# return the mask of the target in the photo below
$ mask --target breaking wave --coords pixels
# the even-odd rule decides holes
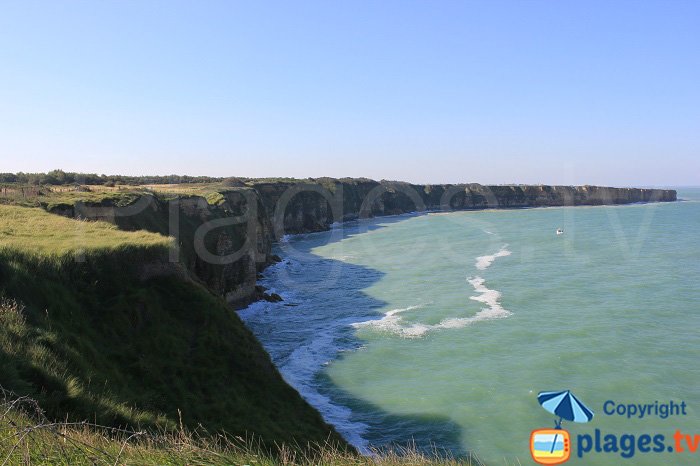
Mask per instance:
[[[500,250],[494,254],[477,257],[475,265],[478,270],[484,270],[490,266],[497,258],[511,255],[511,251],[507,250],[507,243]]]
[[[468,298],[486,305],[474,315],[469,317],[457,317],[444,319],[437,324],[406,323],[401,314],[407,311],[424,307],[423,304],[388,311],[383,318],[350,324],[356,328],[371,328],[376,330],[394,334],[407,338],[420,338],[432,331],[446,329],[455,329],[462,328],[480,321],[504,318],[513,314],[500,304],[501,293],[485,286],[485,281],[481,276],[467,277],[467,282],[471,284],[478,294]]]
[[[500,304],[501,292],[485,287],[485,279],[479,276],[467,277],[467,281],[478,294],[468,298],[486,305],[473,316],[465,317],[456,317],[444,319],[436,324],[410,323],[405,322],[402,313],[421,308],[428,304],[420,304],[388,311],[381,318],[351,324],[355,329],[370,328],[375,330],[393,334],[406,338],[420,338],[432,331],[446,329],[455,329],[464,327],[480,321],[504,318],[512,314]],[[480,270],[488,268],[497,258],[512,255],[505,244],[496,254],[477,257],[475,267]]]

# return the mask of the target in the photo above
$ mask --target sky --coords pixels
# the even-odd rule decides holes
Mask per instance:
[[[41,172],[59,168],[69,171],[126,175],[167,174],[262,177],[363,177],[427,183],[528,183],[645,186],[700,185],[700,1],[658,1],[486,1],[247,1],[0,1],[0,172]]]

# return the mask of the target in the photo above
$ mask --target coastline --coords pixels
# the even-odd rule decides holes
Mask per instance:
[[[428,208],[416,210],[410,197],[399,191],[385,191],[375,199],[376,205],[368,203],[360,196],[345,198],[350,214],[341,216],[342,221],[333,221],[330,202],[316,192],[293,191],[286,200],[263,190],[226,188],[217,198],[178,193],[168,197],[161,192],[126,191],[108,198],[99,191],[75,192],[70,205],[57,202],[40,206],[56,215],[50,216],[38,209],[33,209],[54,220],[79,225],[74,219],[99,221],[81,223],[89,225],[111,223],[114,230],[141,231],[146,230],[178,238],[179,256],[174,261],[171,248],[169,257],[163,257],[163,263],[177,262],[186,273],[186,277],[169,276],[171,280],[189,278],[192,285],[208,288],[209,293],[228,301],[229,310],[238,303],[247,303],[265,296],[259,285],[267,284],[265,276],[275,270],[269,267],[278,260],[274,254],[287,243],[302,252],[306,246],[294,244],[297,239],[313,239],[315,233],[323,233],[330,238],[343,238],[350,228],[362,233],[416,218],[453,214],[464,211],[466,217],[476,213],[512,215],[516,211],[548,211],[539,207],[600,207],[598,203],[567,205],[503,205],[496,208],[483,207],[435,208],[435,203],[428,203]],[[335,319],[331,326],[319,325],[307,329],[316,340],[316,346],[309,346],[279,320],[281,314],[293,315],[298,308],[296,303],[286,300],[276,308],[283,311],[268,313],[273,324],[280,324],[289,342],[300,347],[300,352],[291,351],[286,356],[298,368],[316,371],[329,361],[336,360],[338,350],[333,333],[341,329],[344,336],[353,331],[353,324],[368,323],[360,327],[375,327],[392,318],[390,323],[395,335],[418,338],[428,334],[442,335],[444,330],[454,331],[473,322],[508,316],[513,308],[506,300],[502,307],[498,301],[502,290],[499,282],[488,283],[491,273],[483,276],[478,272],[467,275],[467,283],[475,292],[459,290],[462,301],[477,302],[465,306],[462,313],[451,309],[451,315],[437,312],[434,320],[426,319],[425,312],[432,311],[432,305],[427,303],[428,310],[415,307],[415,303],[394,302],[384,310],[380,301],[367,296],[351,303],[359,310],[344,315],[328,305],[330,315]],[[356,266],[351,255],[343,257],[342,252],[328,257],[319,262],[342,262],[350,265],[362,278],[364,285],[353,291],[360,291],[380,279],[384,269]],[[342,410],[344,405],[353,409],[326,419],[338,426],[336,419],[347,423],[365,419],[364,405],[345,404],[344,393],[337,398],[335,388],[331,387],[329,392],[316,392],[323,395],[332,394],[327,400],[337,400]],[[245,252],[240,259],[223,263],[211,263],[196,252],[197,231],[211,231],[204,244],[206,251],[215,256],[234,256],[239,249]],[[472,258],[485,268],[499,257],[504,257],[506,245],[500,250],[483,247]],[[364,438],[371,442],[386,432],[373,429],[377,424],[373,421],[370,435],[345,436],[363,452]],[[356,339],[346,338],[340,351],[353,350],[362,343]],[[305,262],[301,260],[297,284],[303,284],[305,275],[311,273]],[[246,227],[235,225],[250,206],[256,206],[255,215],[246,215]],[[147,278],[164,279],[168,270],[156,268]],[[620,202],[602,205],[626,206],[644,206],[650,202]],[[263,333],[248,346],[265,354],[259,344],[265,339]],[[332,282],[324,277],[308,286],[334,286]],[[295,262],[284,260],[277,269],[284,270],[294,266]],[[66,228],[68,238],[76,238],[80,231]],[[488,308],[480,317],[475,315],[476,306]],[[170,222],[173,217],[181,222],[174,231]],[[277,186],[276,194],[285,193],[285,183]],[[391,257],[400,257],[406,250],[394,250]],[[280,236],[280,241],[273,240],[279,231],[290,233]],[[500,241],[498,235],[491,240],[491,246]],[[327,348],[334,351],[330,357],[324,355]],[[377,183],[383,189],[390,189],[391,185]],[[351,424],[348,429],[357,430],[359,425]],[[390,430],[394,436],[397,431],[395,424]],[[502,269],[498,267],[492,272],[497,275]],[[370,205],[372,209],[355,208]],[[464,276],[459,281],[464,286]],[[444,444],[452,446],[448,439]],[[353,412],[363,413],[356,417]]]
[[[350,443],[363,453],[369,452],[369,441],[364,436],[369,427],[360,420],[352,422],[353,413],[352,409],[335,401],[319,391],[319,387],[314,385],[313,378],[323,367],[337,359],[339,355],[347,350],[334,347],[332,343],[333,338],[340,338],[345,332],[339,328],[339,323],[334,323],[332,328],[326,329],[318,338],[316,345],[327,344],[326,352],[321,354],[311,368],[306,367],[304,375],[289,373],[290,368],[278,367],[287,381],[310,403],[321,413],[325,421],[331,423],[344,437]],[[468,298],[484,305],[483,309],[473,316],[448,319],[432,325],[412,324],[407,327],[401,323],[401,312],[422,307],[418,304],[405,309],[391,309],[380,314],[374,314],[369,320],[361,318],[341,323],[352,328],[352,332],[365,327],[375,329],[406,338],[421,338],[434,330],[459,328],[484,320],[508,318],[513,313],[508,309],[504,309],[500,303],[501,293],[484,285],[484,279],[477,275],[468,275],[467,280],[477,294]],[[285,235],[282,242],[273,243],[274,253],[282,256],[282,262],[273,265],[269,275],[267,270],[261,275],[260,285],[270,286],[269,291],[280,294],[292,304],[296,297],[285,290],[269,285],[278,269],[292,267],[294,259],[284,254],[281,245],[293,244],[297,240],[309,240],[318,235],[327,235],[331,230],[362,229],[362,226],[381,224],[384,219],[414,218],[423,216],[452,214],[462,211],[449,211],[432,210],[423,212],[412,212],[361,219],[355,219],[332,224],[328,230]],[[485,256],[474,257],[477,273],[491,266],[497,259],[511,254],[504,244],[501,249]],[[250,327],[254,314],[267,307],[267,303],[253,303],[239,312],[246,325]],[[471,209],[465,212],[485,212],[526,210],[549,210],[532,207],[525,208],[495,209]],[[271,302],[270,307],[266,312],[275,312],[271,309],[285,310]],[[619,205],[619,207],[651,204],[647,202],[631,204]],[[345,260],[320,256],[325,260]],[[576,207],[580,206],[552,206],[551,208]],[[304,348],[303,340],[299,340],[300,349]],[[312,361],[304,359],[304,364],[308,366]],[[296,267],[303,267],[304,263],[297,263]],[[261,343],[265,344],[265,339],[259,337]],[[362,347],[361,341],[357,340],[358,347]],[[352,232],[349,236],[356,236],[357,232]],[[290,312],[298,307],[295,303]],[[591,207],[608,207],[606,206],[587,206]]]
[[[344,222],[397,215],[465,211],[485,211],[567,206],[626,205],[641,202],[674,202],[677,197],[676,190],[583,186],[445,184],[419,185],[395,181],[376,181],[363,178],[274,179],[260,179],[193,185],[152,185],[145,190],[132,187],[112,191],[90,190],[86,193],[75,192],[70,195],[43,193],[34,202],[50,212],[72,218],[108,221],[125,230],[146,230],[179,238],[179,257],[192,277],[238,310],[260,299],[269,298],[258,287],[256,275],[278,259],[271,252],[273,246],[286,235],[327,231]],[[207,231],[196,240],[195,233]]]

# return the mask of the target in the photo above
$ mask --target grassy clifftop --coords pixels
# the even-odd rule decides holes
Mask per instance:
[[[333,441],[345,445],[336,432],[281,378],[265,351],[232,310],[200,285],[175,274],[145,280],[140,272],[146,264],[166,261],[171,239],[154,233],[122,231],[107,223],[78,221],[23,207],[0,205],[0,385],[21,395],[35,397],[50,418],[80,421],[87,419],[105,425],[152,429],[174,429],[180,424],[193,429],[201,426],[209,432],[225,431],[232,435],[257,436],[267,445]]]
[[[42,209],[13,206],[0,206],[0,246],[6,253],[13,251],[33,254],[38,258],[50,258],[59,259],[67,257],[73,259],[76,254],[87,253],[92,255],[107,254],[132,248],[142,251],[166,253],[172,242],[170,238],[144,231],[132,232],[121,231],[116,226],[102,222],[92,222],[76,221],[48,213]]]

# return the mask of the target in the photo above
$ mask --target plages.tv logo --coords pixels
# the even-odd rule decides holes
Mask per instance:
[[[563,420],[582,423],[589,422],[595,414],[572,394],[569,389],[564,391],[552,391],[540,392],[537,397],[539,403],[547,411],[558,416],[559,420],[555,420],[555,429],[546,428],[533,430],[530,437],[530,449],[533,460],[537,463],[545,465],[551,465],[562,464],[569,460],[571,453],[571,441],[569,432],[560,427]]]

